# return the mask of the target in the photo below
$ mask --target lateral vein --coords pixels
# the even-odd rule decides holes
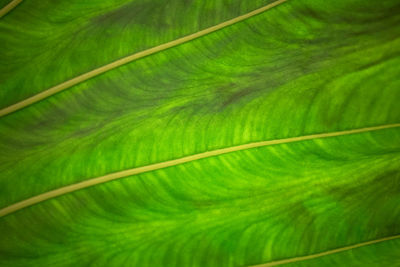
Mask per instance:
[[[331,250],[326,251],[319,253],[303,256],[285,259],[283,260],[275,261],[263,264],[258,265],[254,265],[251,267],[268,267],[281,265],[291,263],[299,262],[313,259],[329,255],[346,251],[361,247],[362,247],[378,243],[391,240],[399,239],[400,235],[393,235],[395,236],[391,236],[379,239],[363,242],[348,246]]]
[[[393,128],[400,127],[400,123],[390,124],[356,129],[341,131],[308,135],[281,139],[271,140],[256,142],[209,151],[176,159],[148,165],[125,170],[90,179],[80,182],[55,189],[32,197],[13,204],[0,210],[0,217],[2,217],[22,209],[56,197],[96,185],[131,176],[143,173],[157,170],[202,159],[238,151],[267,146],[290,143],[309,140],[340,136]]]
[[[4,116],[11,113],[33,104],[78,84],[96,76],[136,60],[159,52],[179,45],[209,34],[257,15],[287,1],[288,0],[277,0],[277,1],[255,10],[227,21],[221,23],[197,32],[177,39],[131,55],[125,57],[100,67],[78,76],[64,82],[48,89],[28,98],[0,110],[0,117]],[[16,0],[21,1],[23,0]]]
[[[7,14],[11,11],[19,4],[23,1],[21,0],[13,0],[10,2],[5,6],[1,9],[0,10],[0,18],[1,18]]]

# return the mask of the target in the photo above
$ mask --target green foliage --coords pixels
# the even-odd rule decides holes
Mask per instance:
[[[28,107],[0,118],[0,208],[54,189],[110,173],[222,148],[258,141],[400,123],[400,26],[400,6],[396,0],[377,1],[345,0],[290,0],[261,14],[200,38],[114,69]],[[400,128],[250,149],[204,159],[101,184],[45,201],[0,218],[0,266],[244,266],[313,254],[400,233]],[[6,107],[57,84],[125,56],[175,39],[217,24],[265,5],[272,1],[99,0],[79,1],[26,0],[0,20],[0,108]],[[289,265],[297,266],[394,266],[399,264],[400,242],[394,240]]]

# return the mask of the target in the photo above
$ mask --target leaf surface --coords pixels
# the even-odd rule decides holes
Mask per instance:
[[[2,208],[56,189],[112,173],[248,143],[387,125],[393,128],[266,146],[213,156],[96,185],[53,198],[0,217],[0,265],[10,266],[77,265],[122,266],[235,266],[254,265],[321,252],[400,234],[400,128],[400,80],[399,35],[400,6],[394,0],[367,4],[363,1],[292,0],[243,21],[196,39],[111,70],[25,108],[0,118],[0,204]],[[126,1],[25,1],[0,20],[1,59],[8,63],[1,75],[2,108],[79,74],[129,54],[163,43],[224,21],[269,3],[264,1],[159,1]],[[398,242],[394,240],[372,245],[379,251],[370,257],[371,249],[364,247],[292,264],[324,266],[347,262],[349,267],[381,261],[395,266]],[[140,16],[134,16],[136,8],[141,10]]]
[[[138,1],[124,0],[92,0],[83,2],[78,0],[68,1],[36,0],[31,1],[27,0],[18,5],[18,10],[0,20],[0,41],[2,45],[0,52],[0,56],[4,62],[0,69],[0,81],[2,88],[0,97],[3,99],[0,107],[5,107],[97,67],[104,65],[125,56],[153,47],[225,21],[270,3],[270,0],[240,1],[184,1],[142,0]]]

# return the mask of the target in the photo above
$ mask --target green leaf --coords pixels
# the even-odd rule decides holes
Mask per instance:
[[[400,224],[400,63],[400,5],[394,0],[367,2],[358,0],[322,1],[291,0],[268,6],[271,1],[122,1],[43,1],[25,0],[0,20],[0,76],[2,110],[27,98],[112,62],[217,25],[222,27],[173,46],[108,69],[103,74],[84,79],[42,99],[0,116],[0,266],[88,266],[241,266],[264,264],[275,265],[285,258],[289,266],[394,266],[398,263]],[[265,6],[269,7],[259,14],[248,13]],[[247,19],[237,19],[243,14],[251,14]],[[220,24],[233,19],[230,25]],[[367,245],[370,240],[382,241]]]
[[[80,0],[67,1],[38,0],[34,1],[23,1],[18,7],[17,11],[5,17],[0,25],[0,40],[2,44],[0,56],[4,62],[0,68],[0,81],[2,85],[1,95],[2,101],[0,107],[4,107],[14,103],[76,76],[120,58],[178,38],[222,22],[268,4],[272,0],[257,0],[241,2],[232,0],[222,1],[171,1],[167,3],[162,0],[143,0],[139,1],[123,0],[92,0],[85,4]]]

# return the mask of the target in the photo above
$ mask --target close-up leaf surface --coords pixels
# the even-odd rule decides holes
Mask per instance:
[[[24,0],[4,14],[0,22],[0,266],[344,266],[399,266],[400,247],[400,4],[395,0],[373,1],[348,0],[330,1],[316,0],[258,1],[194,1],[100,0],[80,1]],[[36,95],[119,60],[127,59],[123,64],[111,65],[106,70],[81,79],[34,101],[29,100]],[[196,36],[167,47],[163,45],[192,34]],[[145,55],[130,60],[137,52]],[[0,1],[3,8],[10,1]]]

